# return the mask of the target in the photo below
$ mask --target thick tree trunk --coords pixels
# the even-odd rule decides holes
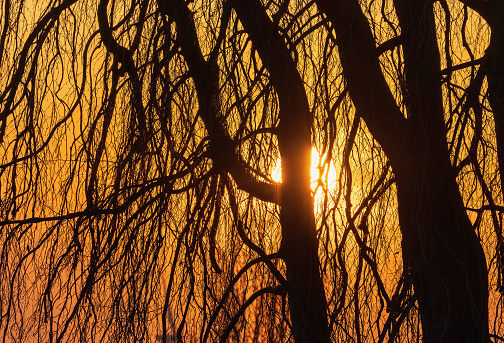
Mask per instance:
[[[504,3],[494,1],[489,4],[488,13],[485,18],[489,21],[492,31],[490,44],[486,51],[483,67],[488,83],[488,97],[490,105],[492,109],[495,127],[498,163],[501,186],[501,194],[504,194]],[[501,227],[496,226],[497,245],[496,249],[497,261],[499,276],[497,286],[500,292],[504,292],[504,239]]]
[[[396,10],[401,25],[407,92],[404,96],[407,107],[410,133],[405,140],[405,150],[399,159],[391,161],[396,175],[399,207],[399,216],[403,238],[402,246],[405,265],[410,269],[422,319],[424,342],[488,342],[488,288],[486,260],[478,238],[467,216],[450,160],[447,148],[440,74],[440,63],[432,1],[422,0],[395,0]]]
[[[258,0],[240,1],[232,2],[238,17],[242,23],[262,61],[270,74],[272,84],[277,92],[280,106],[278,136],[282,165],[282,187],[280,204],[281,208],[282,244],[279,252],[287,265],[287,274],[289,307],[293,333],[296,343],[311,342],[330,342],[330,333],[328,328],[325,292],[319,267],[318,246],[310,184],[311,142],[311,118],[308,101],[302,80],[283,39]]]
[[[326,300],[319,268],[318,249],[310,185],[310,168],[311,152],[310,145],[305,141],[299,141],[295,144],[284,144],[280,138],[280,146],[282,158],[282,171],[281,214],[282,236],[281,256],[284,258],[287,268],[288,291],[290,315],[292,323],[293,333],[296,343],[305,342],[330,342],[327,323]]]
[[[399,215],[403,240],[402,244],[404,264],[410,271],[422,320],[422,328],[425,342],[488,342],[488,290],[486,261],[482,248],[467,216],[463,204],[451,167],[445,158],[427,153],[420,157],[418,151],[412,151],[408,161],[396,161],[394,170],[396,176],[399,207]]]
[[[486,262],[483,250],[467,216],[451,164],[447,148],[440,75],[440,61],[431,1],[417,0],[395,0],[396,10],[401,26],[407,91],[404,96],[408,112],[406,116],[400,112],[389,90],[379,65],[374,42],[368,23],[357,0],[318,0],[319,7],[327,14],[336,31],[339,53],[349,91],[357,110],[364,120],[374,137],[382,146],[390,160],[396,177],[404,266],[410,273],[418,302],[425,342],[488,342],[488,287]]]

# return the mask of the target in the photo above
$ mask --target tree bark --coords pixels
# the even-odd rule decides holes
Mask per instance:
[[[404,267],[410,273],[418,303],[422,322],[423,338],[425,342],[488,342],[488,288],[486,260],[482,248],[467,216],[451,164],[447,148],[440,77],[440,63],[431,1],[416,0],[408,1],[395,1],[396,9],[400,22],[404,56],[407,92],[404,96],[407,107],[407,120],[397,107],[380,69],[374,41],[366,19],[357,1],[339,1],[317,0],[319,7],[328,17],[336,31],[339,53],[350,95],[357,109],[375,138],[382,146],[390,160],[396,177],[399,217],[401,227]]]

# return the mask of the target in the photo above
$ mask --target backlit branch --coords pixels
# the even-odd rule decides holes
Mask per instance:
[[[246,163],[236,151],[234,142],[225,128],[219,96],[219,80],[217,67],[212,59],[205,60],[198,43],[198,38],[195,25],[191,13],[183,0],[158,0],[161,12],[175,21],[178,30],[177,41],[181,48],[181,52],[184,57],[196,86],[200,107],[198,113],[203,120],[210,137],[210,145],[208,153],[220,171],[230,173],[240,189],[246,191],[258,199],[270,202],[277,202],[275,185],[257,180],[254,176],[249,173]]]

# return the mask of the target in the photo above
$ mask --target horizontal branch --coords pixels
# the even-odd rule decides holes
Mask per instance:
[[[0,226],[16,224],[17,225],[22,225],[40,223],[54,221],[61,221],[83,217],[90,217],[104,215],[117,214],[123,212],[132,204],[148,191],[155,187],[163,184],[170,183],[190,173],[187,169],[171,176],[161,177],[142,185],[137,185],[140,189],[133,195],[127,198],[123,204],[112,208],[96,209],[89,209],[60,215],[43,217],[34,217],[22,219],[13,219],[0,221]],[[185,192],[189,189],[194,187],[199,184],[201,179],[192,182],[184,187],[177,189],[172,189],[166,194],[179,194]]]
[[[504,213],[504,206],[494,205],[485,205],[480,208],[474,208],[466,207],[465,209],[468,211],[472,212],[481,213],[485,211],[496,211]]]
[[[482,57],[477,59],[463,63],[446,68],[441,70],[441,74],[443,75],[447,75],[455,71],[474,66],[479,65],[483,63],[484,57]]]

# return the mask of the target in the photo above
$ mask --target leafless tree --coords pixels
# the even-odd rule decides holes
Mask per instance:
[[[120,341],[375,342],[484,342],[502,340],[503,244],[502,236],[504,145],[502,44],[504,7],[497,1],[356,0],[272,1],[250,0],[53,1],[3,1],[0,19],[0,243],[0,328],[4,342]]]

